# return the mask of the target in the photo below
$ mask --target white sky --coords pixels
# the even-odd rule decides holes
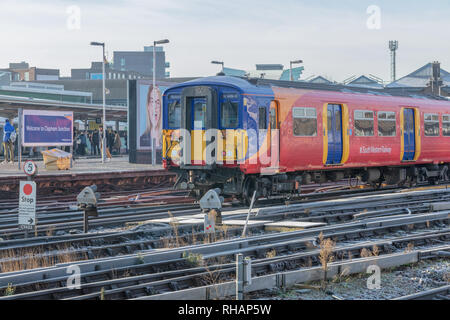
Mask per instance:
[[[403,76],[431,61],[438,60],[444,69],[450,70],[450,43],[448,39],[450,27],[450,0],[394,0],[312,0],[308,1],[296,0],[269,1],[265,0],[162,0],[0,0],[1,40],[0,67],[7,68],[9,62],[27,61],[33,66],[45,68],[60,68],[63,76],[70,75],[70,68],[89,68],[91,60],[100,61],[100,48],[89,46],[90,41],[103,41],[107,43],[108,58],[112,60],[113,50],[143,50],[144,45],[151,45],[154,40],[168,38],[172,42],[165,46],[166,58],[171,64],[171,75],[176,77],[213,75],[219,71],[219,66],[210,64],[211,59],[224,61],[226,66],[244,69],[254,69],[256,63],[280,63],[288,67],[290,60],[304,59],[305,76],[325,75],[339,82],[353,75],[373,74],[389,81],[390,75],[390,57],[388,47],[388,40],[399,40],[398,63],[397,75]],[[370,30],[367,26],[367,8],[371,5],[377,5],[381,10],[381,30]],[[70,30],[67,26],[68,19],[67,8],[74,5],[80,7],[80,29]]]

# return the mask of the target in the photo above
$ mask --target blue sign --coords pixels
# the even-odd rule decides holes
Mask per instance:
[[[31,110],[23,110],[22,141],[22,146],[69,146],[73,145],[73,113],[71,112],[43,111]]]

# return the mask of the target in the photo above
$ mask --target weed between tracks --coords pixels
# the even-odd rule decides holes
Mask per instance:
[[[229,227],[224,225],[220,226],[216,226],[216,232],[208,234],[197,234],[192,227],[192,233],[184,235],[180,235],[179,228],[179,224],[172,214],[169,210],[168,214],[170,218],[169,224],[172,229],[172,236],[165,237],[161,237],[162,244],[162,248],[179,248],[191,245],[212,243],[231,239],[233,237],[228,233]],[[248,232],[247,236],[250,236],[252,233]]]
[[[53,266],[59,263],[66,263],[75,261],[88,260],[87,253],[81,254],[74,252],[67,246],[57,248],[58,253],[60,254],[47,256],[48,253],[42,249],[16,249],[7,250],[1,253],[0,254],[0,273],[9,272]]]
[[[319,260],[322,266],[323,274],[322,288],[325,289],[327,284],[327,279],[328,265],[329,263],[333,262],[334,258],[333,253],[336,243],[331,239],[324,239],[323,233],[320,233],[319,238],[320,253],[319,254]]]

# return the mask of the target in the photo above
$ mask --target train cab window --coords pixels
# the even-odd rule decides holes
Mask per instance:
[[[294,107],[292,112],[293,116],[293,132],[294,136],[317,136],[317,113],[315,108]]]
[[[263,130],[267,129],[267,112],[265,107],[259,107],[259,111],[258,116],[259,116],[258,121],[258,128]]]
[[[181,124],[181,106],[180,101],[179,99],[175,100],[169,99],[168,110],[168,127],[171,128],[180,128]]]
[[[427,114],[427,112],[424,116],[424,126],[425,136],[439,136],[439,115],[437,114]]]
[[[355,110],[354,115],[355,136],[373,136],[374,134],[374,122],[373,111],[363,110]]]
[[[442,122],[443,130],[443,136],[450,136],[450,114],[444,114],[443,117],[443,124]]]
[[[378,112],[378,135],[381,136],[388,136],[386,137],[396,136],[396,116],[395,112]]]
[[[196,98],[194,101],[193,109],[194,109],[193,130],[202,130],[205,128],[206,120],[206,103],[205,99]]]
[[[234,129],[238,127],[238,102],[227,100],[222,103],[221,108],[221,128],[224,129]]]

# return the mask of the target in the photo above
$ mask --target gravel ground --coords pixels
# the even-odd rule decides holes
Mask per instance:
[[[331,280],[325,291],[314,289],[292,289],[284,293],[268,290],[265,292],[249,298],[254,299],[293,300],[333,300],[337,299],[352,300],[381,300],[390,299],[423,291],[439,287],[450,284],[450,260],[423,261],[413,265],[396,268],[392,270],[382,270],[381,277],[381,289],[367,289],[367,280],[370,274],[360,274]],[[309,284],[315,286],[320,286],[319,281]]]

